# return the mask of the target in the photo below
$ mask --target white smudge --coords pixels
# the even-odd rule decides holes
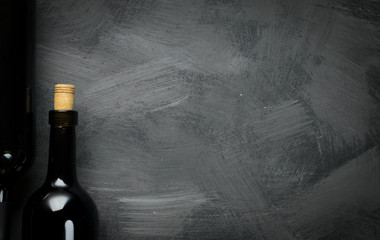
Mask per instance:
[[[134,235],[146,235],[149,231],[149,235],[157,237],[165,237],[174,236],[182,230],[182,223],[188,214],[189,215],[192,209],[206,202],[207,200],[203,194],[199,192],[184,192],[180,192],[130,197],[123,197],[118,200],[126,205],[125,206],[128,219],[125,225],[126,225],[125,230]],[[166,230],[168,229],[172,230],[169,232]]]

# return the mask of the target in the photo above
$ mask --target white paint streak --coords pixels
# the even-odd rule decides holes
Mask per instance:
[[[158,107],[150,111],[153,112],[154,112],[162,110],[168,108],[174,107],[180,104],[185,101],[188,97],[188,96],[189,95],[185,96],[176,100],[173,102],[163,106]]]
[[[163,58],[148,63],[125,69],[122,71],[99,80],[97,85],[89,88],[84,94],[84,100],[91,111],[95,114],[100,114],[103,112],[109,112],[110,108],[114,109],[114,114],[118,112],[123,112],[127,109],[133,108],[137,108],[143,111],[151,111],[166,105],[169,107],[181,98],[187,93],[181,87],[181,80],[176,73],[181,69],[186,69],[188,65],[175,59]],[[102,95],[101,99],[93,97]]]
[[[167,237],[172,236],[181,231],[182,227],[181,225],[188,214],[190,214],[192,209],[206,202],[207,200],[203,194],[198,192],[175,192],[177,193],[172,193],[147,196],[123,197],[118,200],[124,204],[125,204],[128,215],[128,220],[125,228],[130,234],[139,235],[146,235],[148,230],[150,236],[162,237],[166,236]],[[171,229],[170,233],[165,230],[167,229]]]

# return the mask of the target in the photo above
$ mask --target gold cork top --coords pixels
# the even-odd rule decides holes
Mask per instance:
[[[57,84],[55,85],[54,104],[54,110],[73,110],[74,101],[75,87],[74,85],[68,84]]]

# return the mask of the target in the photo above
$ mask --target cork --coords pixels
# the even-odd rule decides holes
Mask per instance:
[[[70,84],[57,84],[55,85],[54,104],[54,110],[73,110],[75,86]]]

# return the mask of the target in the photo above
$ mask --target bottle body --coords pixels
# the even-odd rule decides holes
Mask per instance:
[[[50,136],[48,173],[45,182],[42,187],[35,192],[28,201],[24,209],[23,218],[23,240],[59,239],[66,240],[96,240],[98,228],[98,215],[96,206],[94,202],[90,197],[81,187],[77,180],[75,161],[75,127],[77,119],[77,112],[73,111],[50,111],[49,120],[51,125]]]
[[[41,240],[45,239],[68,240],[93,240],[97,239],[98,218],[95,204],[86,192],[79,187],[55,188],[50,186],[44,185],[32,195],[25,208],[23,219],[23,240]]]

